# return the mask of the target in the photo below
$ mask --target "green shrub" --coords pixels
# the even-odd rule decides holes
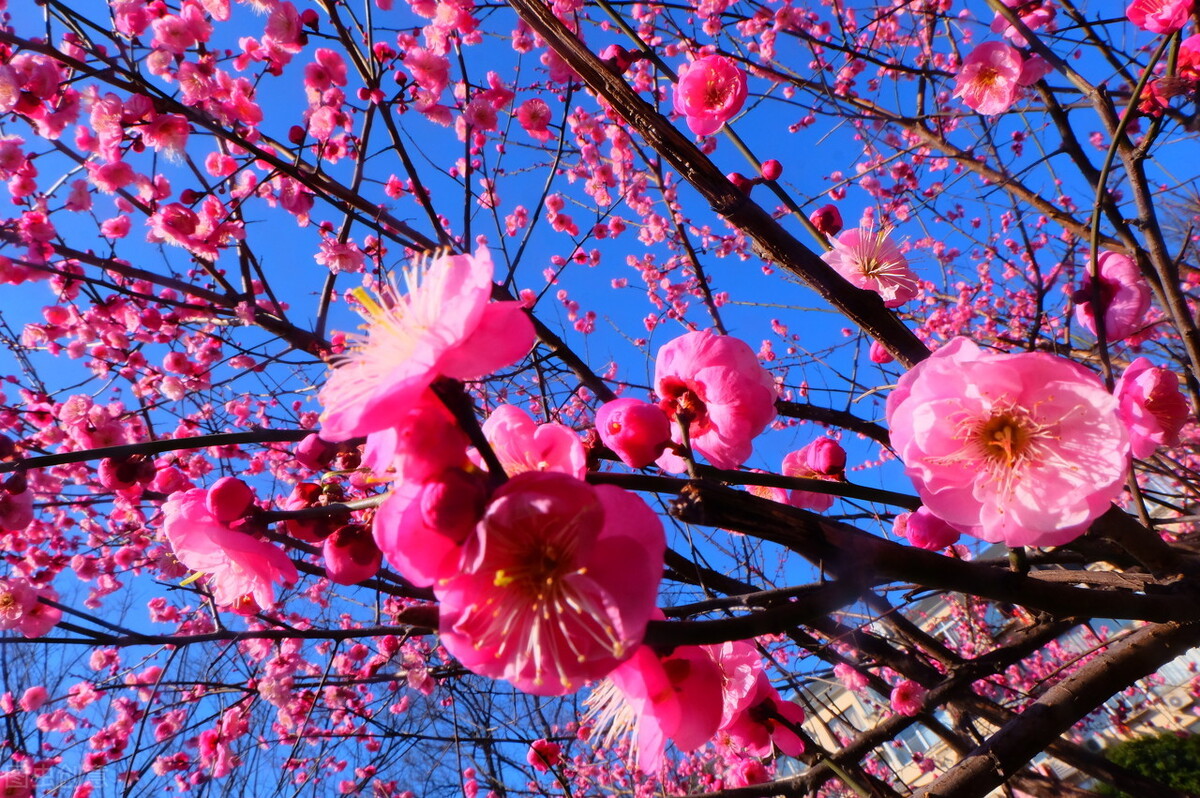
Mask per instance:
[[[1181,735],[1171,732],[1163,732],[1121,742],[1106,749],[1104,755],[1108,760],[1129,770],[1176,789],[1200,795],[1200,735]],[[1134,797],[1103,784],[1099,790],[1102,794],[1124,798]]]

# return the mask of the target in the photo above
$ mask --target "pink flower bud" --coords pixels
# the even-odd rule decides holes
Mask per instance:
[[[600,406],[596,416],[596,424],[601,440],[620,457],[623,462],[634,468],[642,468],[653,462],[662,454],[670,440],[671,429],[669,419],[659,406],[631,398],[621,398]]]
[[[827,437],[817,439],[804,448],[807,463],[814,475],[837,476],[843,474],[846,463],[846,452],[837,441]]]
[[[903,514],[897,517],[894,523],[894,531],[897,536],[904,537],[914,546],[924,549],[935,551],[943,549],[957,542],[960,537],[960,531],[931,513],[926,507],[920,507],[917,511]]]
[[[373,577],[378,571],[382,562],[382,553],[378,547],[368,527],[356,524],[343,525],[325,540],[323,546],[326,573],[329,579],[337,584],[352,585]]]
[[[882,364],[893,362],[894,358],[890,352],[878,341],[872,341],[869,353],[869,358],[873,363]]]
[[[560,745],[545,739],[538,739],[532,743],[527,754],[527,761],[535,770],[544,773],[561,762],[562,758]]]
[[[903,680],[892,691],[890,697],[893,710],[897,713],[915,717],[921,710],[923,701],[927,692],[922,686],[910,680]]]
[[[726,175],[727,179],[738,189],[748,195],[754,184],[752,180],[737,172],[732,172]]]
[[[206,494],[206,507],[215,519],[223,523],[230,523],[242,517],[252,504],[254,497],[253,491],[245,482],[235,477],[222,477],[216,481]]]
[[[776,180],[781,176],[783,169],[782,164],[777,160],[771,159],[762,163],[761,168],[761,174],[764,179],[770,181]]]
[[[808,219],[818,231],[827,236],[837,235],[843,228],[843,220],[836,206],[832,204],[828,204],[813,212]]]
[[[422,487],[419,498],[422,519],[433,530],[456,542],[464,540],[482,516],[486,506],[487,492],[486,483],[481,474],[470,474],[461,469],[447,469],[438,476],[432,479]]]
[[[1178,444],[1180,431],[1191,415],[1187,401],[1180,392],[1178,377],[1169,370],[1153,366],[1147,358],[1139,357],[1130,364],[1116,384],[1114,392],[1120,403],[1118,414],[1129,431],[1132,456],[1139,458],[1149,457],[1159,446],[1172,446]]]
[[[136,484],[136,467],[131,464],[127,458],[102,458],[97,467],[97,473],[99,484],[109,490],[125,490]]]
[[[326,470],[337,453],[337,446],[320,438],[318,434],[312,433],[295,446],[294,453],[297,461],[302,465],[313,470]]]

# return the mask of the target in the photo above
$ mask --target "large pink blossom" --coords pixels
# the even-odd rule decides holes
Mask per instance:
[[[695,135],[709,135],[716,132],[740,111],[747,97],[747,81],[745,72],[730,58],[718,55],[708,55],[680,67],[674,93],[673,106],[675,111],[685,116],[688,127]]]
[[[947,522],[985,540],[1016,546],[1058,546],[1079,536],[1121,493],[1128,461],[1129,438],[1117,412],[1117,403],[1095,375],[1073,362],[1044,353],[988,354],[967,339],[958,337],[903,376],[887,401],[886,411],[893,444],[926,507]]]
[[[586,471],[586,455],[578,435],[567,426],[557,423],[538,424],[524,410],[512,405],[499,405],[482,425],[483,432],[506,473],[510,476],[528,471],[559,471],[582,479]]]
[[[765,672],[760,671],[743,710],[722,726],[722,730],[729,734],[732,742],[752,755],[763,757],[771,755],[775,747],[784,755],[794,757],[802,753],[804,749],[803,741],[796,731],[805,718],[805,713],[798,704],[783,699],[772,685]]]
[[[1002,42],[991,41],[980,44],[965,57],[956,78],[956,88],[953,96],[961,98],[968,107],[982,114],[994,115],[1006,112],[1016,100],[1022,83],[1023,58],[1018,51]]]
[[[774,420],[776,391],[772,377],[761,365],[751,347],[739,339],[701,331],[688,333],[665,344],[656,357],[655,388],[661,400],[660,405],[674,422],[672,436],[677,443],[681,441],[680,422],[687,423],[692,447],[719,468],[737,468],[752,454],[752,440]],[[658,461],[663,468],[677,472],[685,470],[682,460],[668,451]]]
[[[1114,391],[1120,404],[1119,414],[1129,431],[1132,456],[1140,458],[1148,457],[1160,446],[1178,445],[1180,431],[1191,416],[1190,407],[1180,391],[1178,377],[1169,370],[1153,366],[1147,357],[1139,357],[1128,366],[1116,384]]]
[[[1097,272],[1099,280],[1099,296],[1104,315],[1105,337],[1108,342],[1117,342],[1123,340],[1141,329],[1146,323],[1151,301],[1151,291],[1134,261],[1123,253],[1104,251],[1097,257]],[[1089,275],[1085,277],[1081,288],[1075,292],[1075,315],[1078,322],[1092,333],[1096,334],[1094,298],[1097,292]]]
[[[888,231],[874,231],[858,228],[845,231],[831,241],[832,249],[821,258],[843,277],[858,288],[873,291],[879,294],[887,307],[898,307],[916,296],[919,291],[919,284],[899,246],[888,238]]]
[[[1128,19],[1140,28],[1158,34],[1169,34],[1181,29],[1190,18],[1194,5],[1194,0],[1132,0],[1126,11]]]
[[[292,584],[299,578],[295,566],[281,549],[246,532],[234,530],[214,518],[206,505],[208,490],[193,489],[172,495],[163,505],[163,532],[177,559],[186,567],[208,577],[208,583],[218,604],[236,608],[247,606],[247,600],[252,600],[258,608],[270,608],[274,603],[274,587],[275,583]]]
[[[406,294],[393,283],[385,284],[376,298],[361,289],[357,292],[367,324],[365,334],[349,335],[350,349],[332,360],[333,369],[319,396],[324,409],[321,436],[328,440],[342,440],[391,427],[412,402],[416,401],[439,375],[464,380],[477,379],[526,355],[534,341],[533,325],[517,302],[491,302],[493,266],[489,253],[482,248],[473,255],[441,255],[424,259],[405,271]]]
[[[506,679],[521,690],[542,695],[561,695],[578,689],[584,682],[605,676],[635,652],[653,610],[662,572],[665,538],[659,517],[638,497],[613,486],[591,486],[564,473],[531,471],[513,477],[498,490],[467,546],[460,571],[434,586],[440,603],[440,630],[444,646],[470,670],[490,677]]]
[[[632,658],[618,666],[587,700],[598,726],[608,728],[607,740],[610,744],[615,737],[628,731],[633,732],[638,769],[652,775],[660,770],[667,741],[671,740],[680,751],[688,752],[708,743],[717,731],[722,717],[722,675],[708,647],[684,646],[677,648],[668,655],[661,656],[648,646],[640,646]]]

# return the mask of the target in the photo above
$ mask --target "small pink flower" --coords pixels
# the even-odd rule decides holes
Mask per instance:
[[[41,708],[49,699],[49,694],[46,688],[40,684],[26,689],[19,700],[18,705],[22,711],[29,712],[34,712]],[[0,797],[6,794],[0,791]]]
[[[534,139],[543,142],[548,141],[553,135],[548,126],[552,118],[551,109],[545,101],[538,98],[530,98],[521,104],[517,110],[518,121],[524,130]]]
[[[1127,8],[1127,18],[1140,28],[1156,34],[1169,34],[1181,29],[1187,22],[1193,12],[1194,0],[1133,0]]]
[[[802,448],[785,456],[782,466],[782,475],[789,477],[800,477],[820,479],[831,481],[842,481],[846,462],[846,453],[839,443],[828,437],[821,437]],[[788,502],[798,508],[821,512],[828,510],[837,499],[834,495],[795,489],[789,492]]]
[[[17,578],[10,579],[0,579],[0,630],[6,630],[16,628],[37,603],[37,593],[26,580]]]
[[[1178,377],[1169,370],[1153,366],[1147,357],[1139,357],[1130,364],[1117,382],[1114,392],[1120,404],[1119,415],[1129,431],[1132,456],[1139,458],[1149,457],[1159,446],[1172,446],[1179,443],[1179,432],[1191,417],[1190,407],[1180,391]]]
[[[747,81],[745,72],[730,58],[718,55],[708,55],[680,67],[678,82],[675,87],[673,106],[676,112],[685,116],[688,127],[696,135],[710,135],[716,132],[740,111],[747,97]]]
[[[177,559],[189,569],[208,576],[217,604],[233,607],[244,606],[247,596],[261,609],[274,605],[274,583],[295,583],[298,577],[295,566],[281,549],[248,533],[231,529],[214,518],[207,507],[207,490],[194,489],[172,495],[163,505],[163,532]]]
[[[1007,112],[1015,102],[1021,85],[1020,81],[1023,65],[1023,59],[1018,51],[1002,42],[984,42],[976,47],[964,60],[956,78],[956,88],[953,96],[961,98],[968,107],[987,116]]]
[[[1194,34],[1181,41],[1179,46],[1177,72],[1179,76],[1194,81],[1200,81],[1200,34]]]
[[[1104,310],[1105,338],[1110,343],[1122,341],[1144,327],[1151,302],[1151,291],[1133,260],[1122,253],[1106,251],[1100,254],[1097,260],[1100,302]],[[1076,319],[1084,327],[1096,335],[1095,310],[1094,305],[1095,291],[1090,276],[1085,276],[1081,288],[1074,293]]]
[[[460,570],[434,587],[440,603],[440,628],[443,645],[467,667],[480,675],[506,679],[520,690],[540,695],[562,695],[578,689],[584,682],[605,676],[636,651],[653,610],[663,566],[665,538],[659,517],[638,497],[612,486],[593,486],[558,472],[526,472],[510,479],[497,492],[469,542]]]
[[[482,425],[483,432],[500,462],[509,476],[529,471],[558,471],[582,479],[586,472],[586,454],[578,435],[566,425],[555,423],[537,424],[523,409],[510,405],[499,405]]]
[[[625,464],[633,468],[643,468],[656,460],[670,442],[671,430],[670,421],[659,406],[627,397],[603,404],[596,413],[596,428],[603,443],[615,452]]]
[[[607,726],[609,740],[630,730],[634,733],[638,767],[643,773],[652,774],[660,770],[667,741],[671,740],[680,751],[688,752],[708,743],[717,731],[721,720],[722,676],[708,647],[682,646],[663,657],[644,644],[630,659],[617,667],[593,693],[588,702],[599,726]]]
[[[1044,353],[997,354],[985,352],[965,338],[956,338],[903,376],[885,405],[892,442],[925,505],[937,516],[972,535],[1013,546],[1057,546],[1077,538],[1123,491],[1129,448],[1128,434],[1117,413],[1117,402],[1092,373],[1073,362]]]
[[[868,685],[868,679],[859,671],[850,665],[845,663],[837,663],[834,667],[833,672],[835,677],[844,685],[846,689],[852,692],[857,692],[865,689]]]
[[[891,308],[898,307],[916,296],[919,291],[919,284],[899,246],[889,239],[887,231],[876,232],[855,227],[844,232],[831,242],[833,248],[822,256],[823,260],[848,281],[857,287],[878,293],[884,301],[885,306]]]
[[[219,479],[209,488],[206,498],[206,507],[215,520],[222,523],[230,523],[242,517],[252,505],[254,500],[254,491],[240,478],[228,476]]]
[[[960,531],[934,515],[924,506],[914,512],[901,514],[895,519],[894,530],[898,536],[907,538],[912,545],[927,550],[940,550],[957,542],[960,537]]]
[[[674,422],[671,438],[677,443],[682,442],[678,423],[687,423],[692,447],[718,468],[732,469],[742,464],[752,453],[752,440],[774,420],[776,392],[773,377],[761,366],[751,346],[736,338],[700,331],[688,333],[665,344],[657,353],[655,375],[655,390],[661,398],[660,406]],[[666,470],[680,472],[687,470],[681,458],[667,451],[657,462]]]
[[[762,757],[769,756],[776,747],[784,756],[798,757],[804,750],[804,743],[796,731],[805,718],[804,710],[796,703],[784,700],[771,684],[765,672],[759,672],[754,689],[744,711],[722,726],[722,730],[728,733],[733,743],[752,755]]]
[[[439,375],[464,380],[475,379],[518,360],[530,351],[534,338],[533,326],[518,302],[490,302],[493,268],[488,250],[480,249],[473,255],[442,255],[424,259],[404,272],[408,292],[402,295],[394,283],[385,285],[376,299],[360,288],[356,293],[368,324],[365,335],[349,334],[350,349],[332,360],[333,369],[319,396],[324,410],[321,435],[328,440],[342,440],[392,427]]]
[[[885,346],[878,341],[872,341],[869,350],[869,358],[873,363],[881,365],[893,362],[894,358]]]
[[[890,699],[893,710],[898,713],[909,716],[915,716],[921,712],[924,699],[927,691],[920,685],[910,680],[903,680],[891,692]]]
[[[557,743],[544,739],[539,739],[532,742],[526,758],[526,760],[537,772],[545,773],[562,762],[561,748]]]

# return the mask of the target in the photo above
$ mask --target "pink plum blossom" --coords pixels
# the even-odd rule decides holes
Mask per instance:
[[[907,538],[912,545],[926,550],[940,550],[957,542],[960,537],[960,531],[931,513],[926,507],[920,507],[915,512],[901,514],[895,519],[894,530],[897,536]]]
[[[411,404],[396,415],[393,426],[369,434],[362,454],[362,464],[372,470],[377,478],[391,478],[397,481],[424,481],[448,468],[464,466],[467,462],[468,439],[442,401],[431,391],[425,390]]]
[[[1190,407],[1180,391],[1178,377],[1169,370],[1153,366],[1147,357],[1139,357],[1128,366],[1116,384],[1114,392],[1120,404],[1119,415],[1129,431],[1132,456],[1139,458],[1149,457],[1159,446],[1172,446],[1179,443],[1179,432],[1191,417]]]
[[[384,284],[375,298],[360,288],[356,293],[367,323],[365,334],[349,334],[350,349],[332,359],[333,370],[318,396],[324,408],[321,435],[328,440],[342,440],[391,427],[411,404],[416,401],[439,375],[462,380],[476,379],[523,357],[533,345],[533,326],[518,302],[490,302],[493,266],[487,249],[478,249],[474,255],[440,255],[424,258],[404,272],[407,293],[402,294],[395,283]]]
[[[1105,338],[1109,342],[1118,342],[1132,335],[1145,325],[1151,301],[1151,290],[1134,261],[1122,253],[1106,251],[1098,255],[1096,268],[1099,279],[1099,298],[1104,311]],[[1075,303],[1075,317],[1080,324],[1092,333],[1096,334],[1094,298],[1096,292],[1090,276],[1085,276],[1082,286],[1074,295]]]
[[[561,763],[562,759],[561,747],[557,743],[544,739],[539,739],[532,742],[526,758],[527,762],[537,771],[544,773]]]
[[[376,544],[369,529],[364,526],[355,524],[348,524],[339,528],[323,541],[323,555],[326,573],[329,579],[337,584],[353,585],[375,576],[379,569],[382,561],[382,553]]]
[[[633,468],[643,468],[656,460],[670,442],[671,430],[670,421],[662,409],[655,405],[632,398],[624,397],[604,404],[598,410],[596,416],[596,428],[603,443],[615,452],[625,464]]]
[[[538,98],[530,98],[521,104],[517,110],[518,121],[524,130],[534,139],[543,142],[548,141],[553,135],[548,126],[552,118],[551,109],[545,101]]]
[[[676,112],[684,116],[691,132],[699,136],[711,135],[719,130],[742,109],[747,96],[747,81],[746,74],[733,59],[718,55],[708,55],[680,67],[674,93],[673,107]]]
[[[822,234],[828,236],[837,235],[843,228],[843,220],[837,206],[832,204],[826,204],[813,212],[809,217],[810,223]]]
[[[805,713],[798,704],[783,699],[771,684],[765,672],[759,672],[753,690],[744,710],[723,726],[721,730],[728,733],[733,743],[750,754],[761,757],[770,756],[776,747],[783,755],[795,757],[804,751],[804,743],[795,730],[804,721]]]
[[[892,442],[925,505],[932,513],[969,534],[1014,546],[1057,546],[1076,538],[1121,495],[1129,449],[1129,436],[1117,413],[1117,403],[1095,375],[1076,363],[1044,353],[988,354],[966,338],[956,338],[903,376],[887,400],[886,411]]]
[[[833,669],[834,676],[841,682],[846,689],[852,692],[857,692],[865,689],[868,685],[867,677],[859,671],[847,663],[842,662],[836,664]]]
[[[667,741],[671,740],[679,750],[686,752],[696,749],[708,742],[718,730],[722,709],[721,701],[722,675],[707,647],[683,646],[662,657],[648,646],[640,646],[634,656],[615,669],[587,700],[599,726],[608,726],[608,741],[627,731],[633,731],[638,769],[652,775],[660,770]]]
[[[1126,13],[1129,20],[1141,29],[1158,34],[1169,34],[1181,29],[1189,19],[1193,10],[1194,0],[1133,0],[1127,8]]]
[[[586,454],[579,436],[567,426],[557,423],[538,424],[524,410],[512,405],[499,405],[482,425],[483,432],[505,471],[509,476],[530,471],[555,471],[570,474],[582,480],[586,472]]]
[[[890,699],[893,710],[898,713],[909,716],[915,716],[921,712],[926,691],[922,686],[910,680],[903,680],[891,690]]]
[[[0,630],[5,630],[17,628],[22,620],[37,603],[37,593],[26,580],[18,578],[0,579]]]
[[[478,674],[505,679],[521,690],[540,695],[562,695],[578,689],[584,682],[602,677],[635,652],[653,610],[662,572],[665,538],[659,517],[638,497],[613,486],[592,486],[563,473],[530,471],[511,478],[496,493],[467,548],[460,571],[434,586],[440,602],[440,628],[443,645],[467,667]]]
[[[847,230],[831,241],[832,249],[823,255],[822,259],[849,282],[859,288],[876,292],[880,295],[887,307],[898,307],[916,296],[919,291],[919,284],[899,246],[888,238],[888,231],[875,231],[859,228]]]
[[[843,479],[846,461],[846,453],[839,443],[828,437],[820,437],[799,450],[790,453],[784,457],[781,472],[784,476],[820,479],[831,481],[839,481]],[[788,503],[798,508],[821,512],[828,510],[836,500],[835,495],[796,489],[789,491]]]
[[[172,495],[163,505],[163,533],[176,557],[184,566],[207,577],[216,603],[231,607],[244,606],[247,596],[260,608],[270,608],[274,603],[274,583],[292,584],[299,578],[295,566],[285,553],[277,547],[246,532],[233,530],[213,517],[207,506],[207,490],[193,489]]]
[[[681,442],[680,424],[688,424],[691,447],[718,468],[732,469],[742,464],[752,453],[752,440],[766,428],[775,417],[776,392],[773,378],[761,365],[751,347],[740,339],[699,331],[685,334],[665,344],[656,357],[655,384],[661,407],[674,422],[671,438],[677,443]],[[658,461],[663,468],[676,472],[687,470],[681,458],[667,451]]]
[[[966,105],[977,112],[987,115],[1001,114],[1009,110],[1016,100],[1021,84],[1023,58],[1018,51],[1002,42],[983,42],[965,57],[956,79],[956,88],[953,96],[961,98]]]
[[[0,795],[4,798],[33,798],[35,781],[34,776],[18,771],[5,771],[0,773]]]

